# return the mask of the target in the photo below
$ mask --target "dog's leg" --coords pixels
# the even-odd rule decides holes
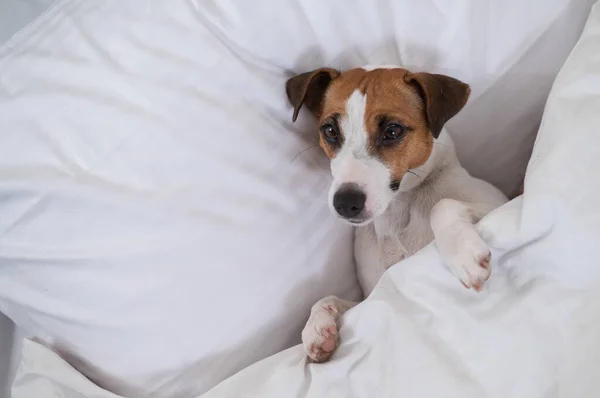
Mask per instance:
[[[314,362],[324,362],[331,356],[337,347],[338,341],[338,329],[337,320],[349,309],[355,306],[357,303],[341,299],[334,296],[329,296],[320,300],[313,305],[310,316],[302,332],[302,339],[305,350],[309,358]]]
[[[385,237],[383,241],[382,246],[383,260],[385,268],[387,269],[401,261],[407,257],[407,251],[397,237]]]
[[[468,288],[473,288],[477,291],[481,291],[484,283],[489,277],[491,272],[490,261],[491,254],[488,246],[483,240],[473,225],[480,220],[483,216],[493,209],[492,205],[481,203],[469,204],[451,199],[443,199],[432,208],[430,216],[431,227],[435,237],[435,242],[443,259],[455,276]]]

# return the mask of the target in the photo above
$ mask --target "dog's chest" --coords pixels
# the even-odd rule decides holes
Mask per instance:
[[[430,225],[429,215],[434,202],[433,198],[428,198],[421,200],[408,200],[404,202],[398,201],[370,225],[356,229],[355,252],[359,282],[365,294],[369,294],[386,269],[418,251],[431,242],[434,238]]]
[[[423,206],[423,203],[412,203],[408,206],[394,206],[389,209],[387,217],[383,217],[374,224],[375,239],[378,241],[383,240],[384,247],[394,241],[404,249],[406,256],[410,256],[418,251],[434,239],[433,233],[430,226],[430,221],[429,217],[431,206]],[[397,261],[393,263],[388,263],[388,267],[392,265]],[[384,261],[387,259],[383,258],[380,260]]]

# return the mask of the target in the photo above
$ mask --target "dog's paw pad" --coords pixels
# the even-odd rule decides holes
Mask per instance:
[[[323,308],[332,315],[334,316],[338,314],[338,311],[336,307],[332,305],[327,305]]]
[[[463,285],[468,288],[472,288],[476,291],[479,292],[483,290],[484,283],[488,280],[491,274],[491,270],[490,261],[491,257],[489,251],[487,253],[481,256],[474,256],[470,258],[465,258],[461,261],[453,266],[453,271],[460,280]]]
[[[489,269],[490,267],[491,254],[489,252],[484,258],[479,261],[480,266],[485,269]]]
[[[302,333],[302,339],[305,350],[311,362],[323,362],[329,359],[337,347],[338,337],[338,332],[335,319],[325,307],[323,310],[312,314]]]
[[[491,272],[491,255],[490,250],[486,243],[477,235],[473,234],[465,234],[460,236],[454,243],[452,252],[448,259],[448,264],[452,272],[461,282],[467,289],[473,289],[478,292],[482,291],[485,282],[489,279]]]

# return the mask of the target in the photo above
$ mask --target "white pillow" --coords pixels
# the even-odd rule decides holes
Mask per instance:
[[[335,221],[327,210],[328,166],[318,149],[312,120],[304,116],[293,126],[283,87],[292,70],[300,72],[327,64],[343,68],[369,63],[398,63],[422,70],[449,73],[472,84],[473,97],[466,109],[449,125],[471,170],[510,191],[523,171],[544,100],[554,76],[580,32],[591,1],[538,0],[524,4],[519,0],[472,0],[443,6],[433,1],[386,1],[374,2],[266,0],[259,6],[244,0],[146,2],[141,0],[64,1],[0,51],[0,232],[0,309],[33,335],[50,344],[95,383],[124,395],[168,397],[196,395],[248,364],[298,342],[311,303],[326,294],[358,298],[351,252],[351,230]]]
[[[284,77],[243,63],[206,29],[184,2],[149,7],[137,1],[65,2],[6,48],[0,63],[0,133],[0,229],[3,233],[0,245],[0,309],[35,336],[55,346],[62,355],[100,385],[128,396],[184,396],[201,391],[257,360],[297,343],[311,304],[331,292],[356,299],[360,296],[354,271],[351,229],[335,221],[325,204],[329,173],[326,161],[317,150],[302,151],[314,144],[314,134],[292,132],[290,112],[283,96]]]

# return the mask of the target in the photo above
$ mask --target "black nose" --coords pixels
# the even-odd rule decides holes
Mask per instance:
[[[333,200],[333,206],[339,215],[345,218],[350,219],[360,214],[364,208],[366,200],[366,195],[356,186],[353,184],[349,186],[342,186],[335,194]]]

